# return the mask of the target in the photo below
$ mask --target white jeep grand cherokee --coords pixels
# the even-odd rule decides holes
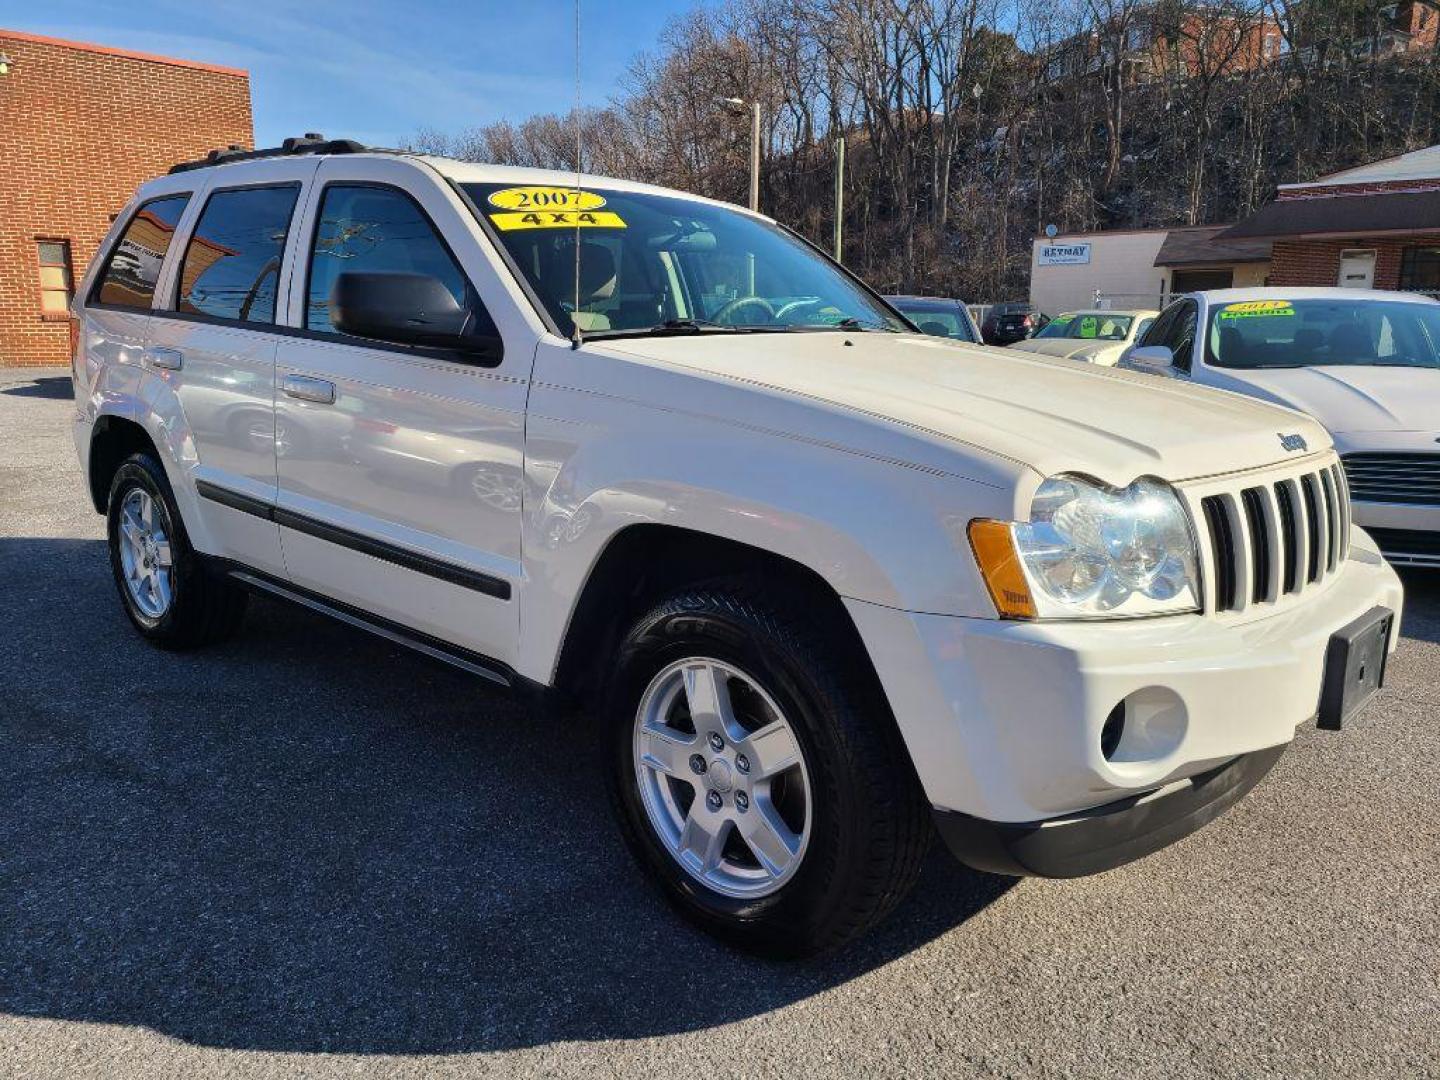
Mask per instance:
[[[1402,588],[1367,536],[1351,526],[1344,477],[1323,428],[1298,414],[1236,396],[1058,360],[953,344],[919,334],[861,282],[770,220],[727,205],[622,181],[457,163],[305,137],[270,152],[221,152],[142,186],[78,291],[75,438],[96,509],[106,514],[114,574],[127,615],[142,636],[169,649],[215,642],[239,627],[248,589],[283,596],[594,719],[620,825],[639,862],[699,925],[751,950],[794,956],[838,943],[869,927],[907,892],[934,825],[962,861],[996,873],[1071,876],[1112,868],[1186,835],[1231,806],[1271,767],[1302,722],[1338,726],[1374,691],[1397,635]]]

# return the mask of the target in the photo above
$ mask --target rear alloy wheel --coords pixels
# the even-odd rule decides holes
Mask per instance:
[[[128,618],[140,634],[155,644],[172,649],[190,648],[224,639],[234,633],[243,618],[248,594],[210,569],[191,546],[163,468],[150,453],[136,453],[120,465],[111,484],[106,517],[112,572]]]
[[[120,559],[123,572],[123,584],[132,603],[143,618],[158,621],[169,611],[173,597],[173,558],[169,535],[169,520],[163,506],[143,488],[136,486],[127,491],[119,509]]]
[[[620,645],[606,696],[610,740],[612,797],[623,834],[638,861],[685,916],[708,932],[740,948],[771,957],[803,956],[831,948],[865,931],[893,908],[911,887],[930,838],[928,813],[894,721],[858,641],[837,628],[823,598],[781,582],[736,578],[687,588],[638,618]]]

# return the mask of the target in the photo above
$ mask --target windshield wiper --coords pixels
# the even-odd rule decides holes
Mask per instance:
[[[738,332],[742,327],[732,325],[720,324],[705,319],[685,318],[672,318],[651,327],[646,332],[653,335],[665,335],[686,333],[723,332]]]
[[[846,315],[837,323],[802,323],[796,324],[793,330],[860,330],[865,332],[877,330],[885,334],[898,334],[902,332],[887,323],[869,323],[861,318],[856,318],[852,315]]]
[[[647,327],[614,329],[588,332],[585,340],[604,340],[627,337],[655,336],[659,337],[710,334],[734,334],[764,332],[785,329],[780,327],[722,324],[702,319],[686,318],[675,318]]]

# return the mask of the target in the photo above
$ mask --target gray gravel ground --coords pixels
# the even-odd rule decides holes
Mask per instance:
[[[783,967],[736,956],[681,925],[639,877],[610,827],[588,742],[578,731],[532,716],[482,683],[320,617],[271,602],[255,602],[239,640],[201,654],[167,655],[143,645],[125,624],[108,575],[100,520],[83,499],[68,431],[68,379],[0,371],[0,1074],[21,1077],[727,1075],[1440,1076],[1440,574],[1411,576],[1406,637],[1364,725],[1335,736],[1307,728],[1261,788],[1207,830],[1138,864],[1080,882],[1012,881],[967,873],[936,849],[913,896],[878,932],[836,958]]]

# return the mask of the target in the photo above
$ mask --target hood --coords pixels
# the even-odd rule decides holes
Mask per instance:
[[[1210,369],[1228,387],[1306,412],[1334,432],[1395,431],[1440,431],[1440,369],[1349,365],[1255,370]]]
[[[1112,364],[1117,360],[1126,347],[1126,342],[1103,341],[1069,338],[1032,338],[1013,344],[1007,348],[1028,352],[1074,360]]]
[[[707,335],[603,342],[607,350],[836,406],[931,441],[971,447],[1030,466],[1043,475],[1079,470],[1118,486],[1146,474],[1179,481],[1299,458],[1281,448],[1280,435],[1301,434],[1313,453],[1332,445],[1324,429],[1309,419],[1248,398],[1142,374],[1015,351],[965,345],[917,335],[798,333],[783,335]],[[803,434],[830,438],[828,430]]]

